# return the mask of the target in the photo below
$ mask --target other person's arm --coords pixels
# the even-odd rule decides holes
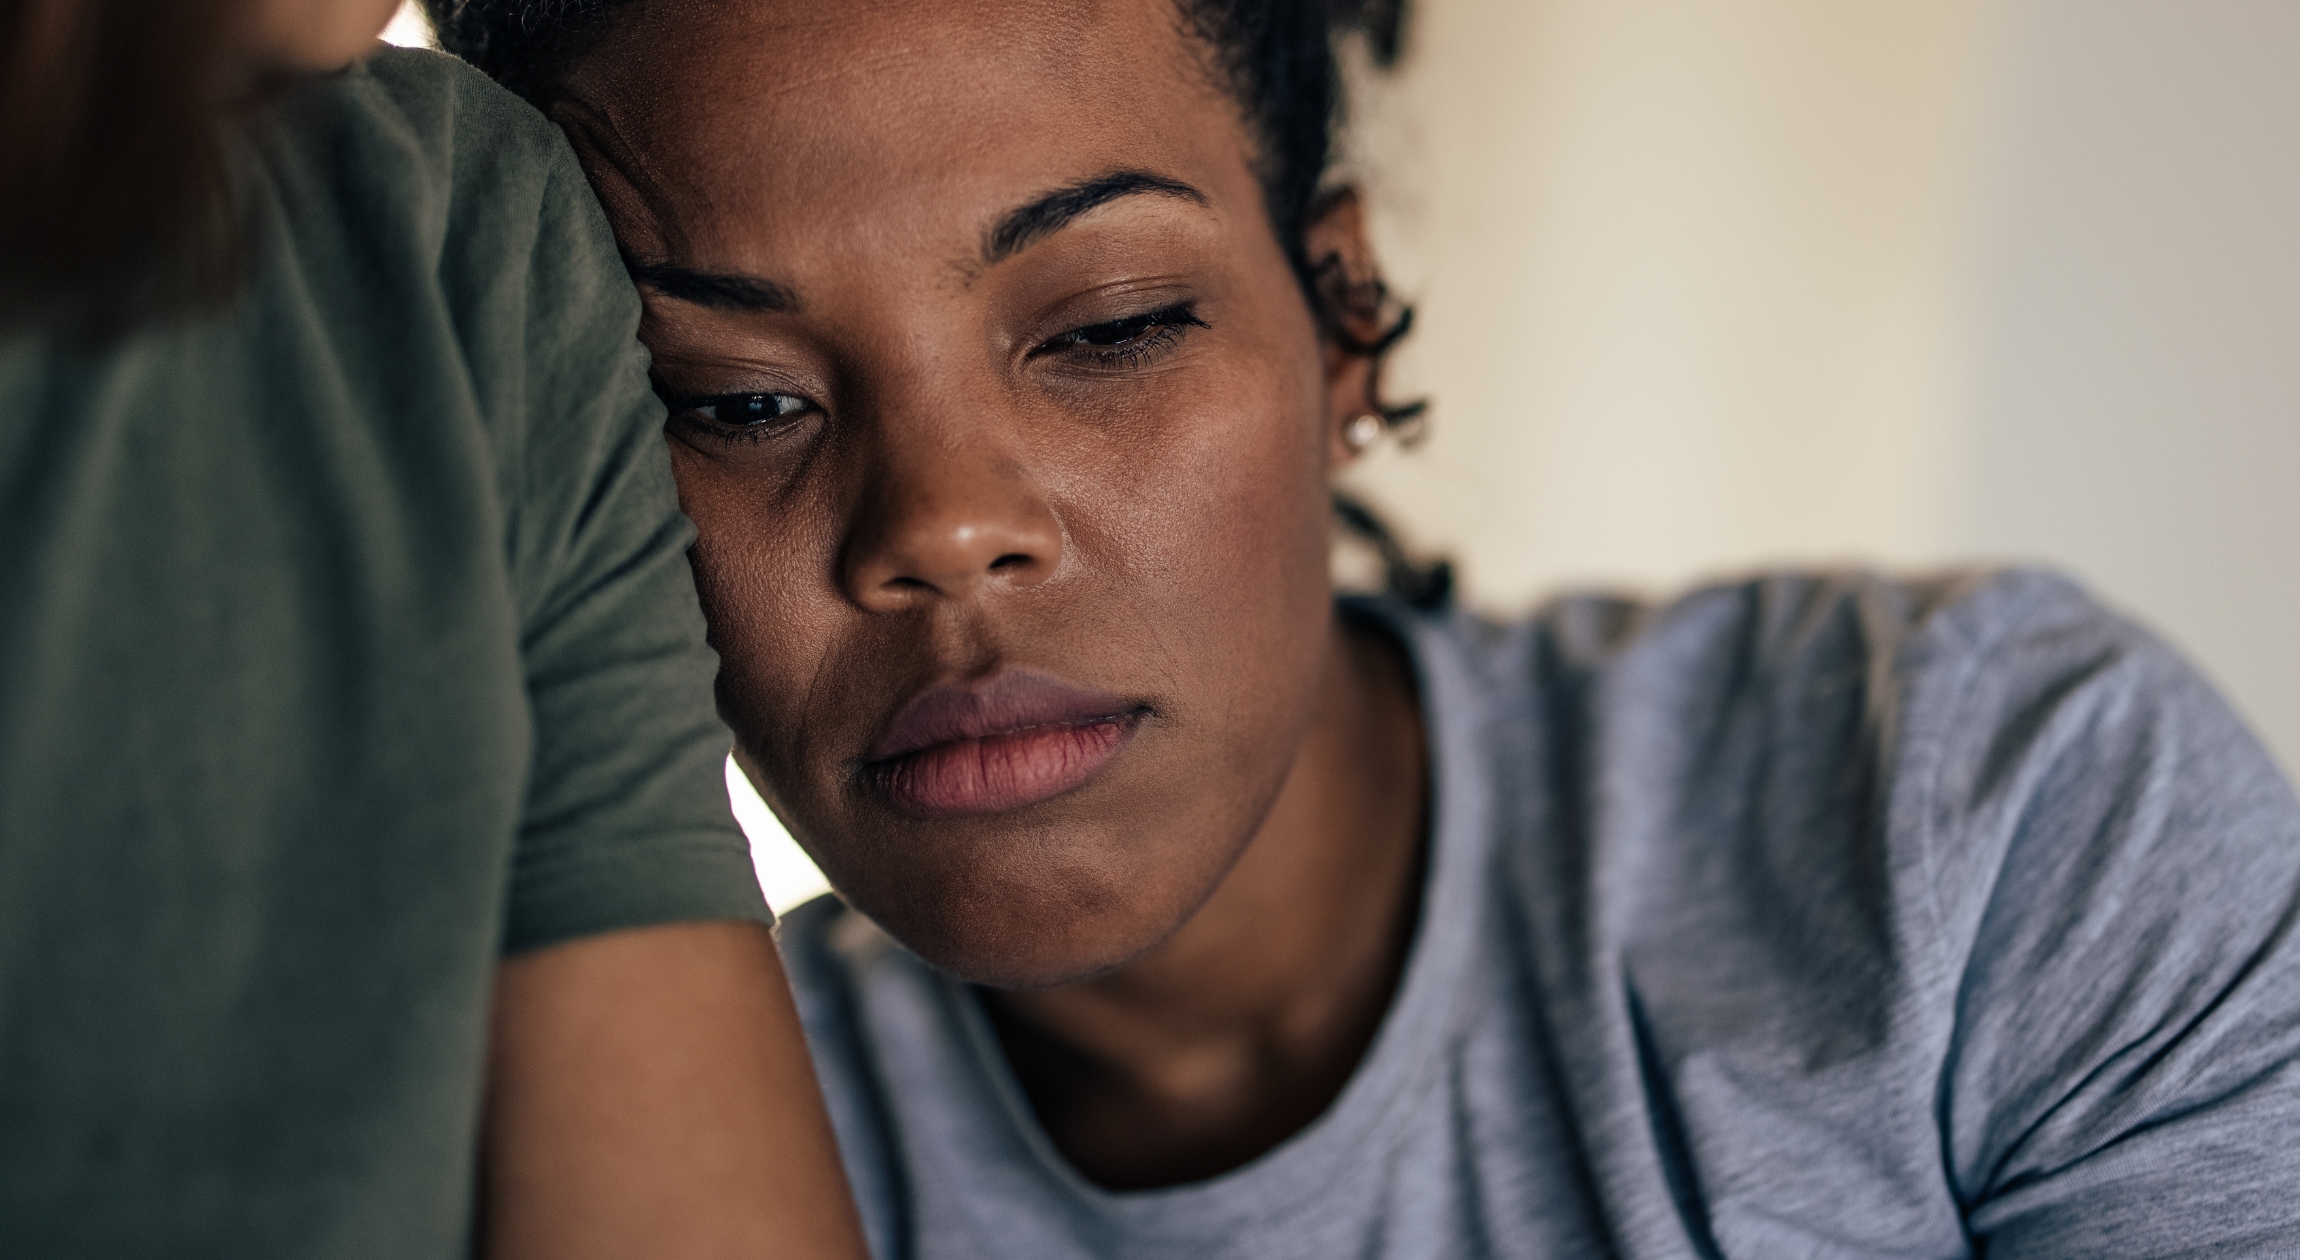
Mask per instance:
[[[510,959],[499,968],[484,1141],[484,1255],[491,1260],[584,1260],[588,1258],[862,1257],[865,1250],[778,956],[765,927],[748,921],[670,925],[587,937]]]

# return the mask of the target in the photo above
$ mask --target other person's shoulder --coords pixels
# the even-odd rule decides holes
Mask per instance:
[[[381,332],[381,342],[417,353],[452,345],[483,415],[504,434],[546,421],[563,431],[609,429],[631,442],[658,429],[661,420],[646,389],[644,358],[633,337],[640,306],[602,212],[563,133],[537,110],[459,59],[432,50],[385,48],[341,74],[298,86],[281,99],[269,126],[257,130],[277,215],[297,264],[291,300],[319,304],[333,325]],[[427,338],[422,331],[434,319],[445,336]]]
[[[429,256],[440,270],[495,271],[494,259],[521,258],[549,242],[538,242],[536,234],[565,235],[560,226],[575,227],[576,249],[613,258],[601,219],[564,135],[537,110],[457,58],[426,49],[384,48],[343,72],[287,90],[255,133],[267,170],[299,235],[343,229],[348,237],[329,251],[404,266],[409,252]]]
[[[456,57],[428,49],[386,47],[322,85],[322,92],[338,101],[356,137],[422,154],[447,180],[480,172],[498,178],[524,171],[547,174],[570,156],[563,135],[534,108]]]

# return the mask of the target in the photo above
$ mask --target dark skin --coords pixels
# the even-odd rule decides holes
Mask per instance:
[[[683,504],[701,532],[694,556],[743,767],[846,899],[939,969],[982,985],[1011,1062],[1055,1145],[1091,1179],[1117,1188],[1175,1184],[1234,1168],[1295,1133],[1329,1105],[1363,1055],[1393,994],[1413,929],[1427,791],[1420,715],[1404,659],[1380,633],[1336,617],[1330,595],[1328,478],[1351,455],[1340,434],[1365,407],[1368,363],[1323,340],[1264,206],[1250,134],[1166,0],[841,5],[658,0],[636,6],[577,69],[559,108],[640,278]],[[1077,788],[1021,808],[962,817],[921,817],[873,788],[866,749],[921,688],[1019,666],[1051,671],[1126,700],[1140,721],[1125,749]],[[1357,201],[1342,195],[1311,225],[1307,246],[1361,278],[1373,272]]]

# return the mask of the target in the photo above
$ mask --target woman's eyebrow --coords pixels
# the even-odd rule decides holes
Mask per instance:
[[[1211,205],[1206,195],[1189,184],[1148,171],[1121,169],[1053,191],[1004,214],[985,236],[982,251],[983,266],[995,265],[1096,207],[1129,195],[1150,194],[1179,198],[1203,206]]]
[[[797,313],[803,308],[799,297],[789,286],[764,278],[734,273],[713,272],[666,262],[647,262],[626,258],[626,267],[634,283],[668,297],[716,310],[759,311],[778,313]]]

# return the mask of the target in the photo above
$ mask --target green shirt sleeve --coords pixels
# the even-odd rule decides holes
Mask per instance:
[[[662,432],[663,410],[649,387],[646,353],[634,336],[640,307],[600,210],[563,138],[534,119],[547,153],[530,251],[497,255],[526,265],[525,284],[473,286],[468,300],[488,326],[467,329],[473,340],[519,362],[517,373],[494,372],[488,409],[496,414],[513,574],[520,602],[522,652],[534,734],[531,780],[508,893],[503,948],[514,953],[583,935],[661,923],[713,919],[771,920],[726,798],[722,763],[732,741],[715,716],[711,691],[716,670],[686,555],[693,529],[679,511]]]

